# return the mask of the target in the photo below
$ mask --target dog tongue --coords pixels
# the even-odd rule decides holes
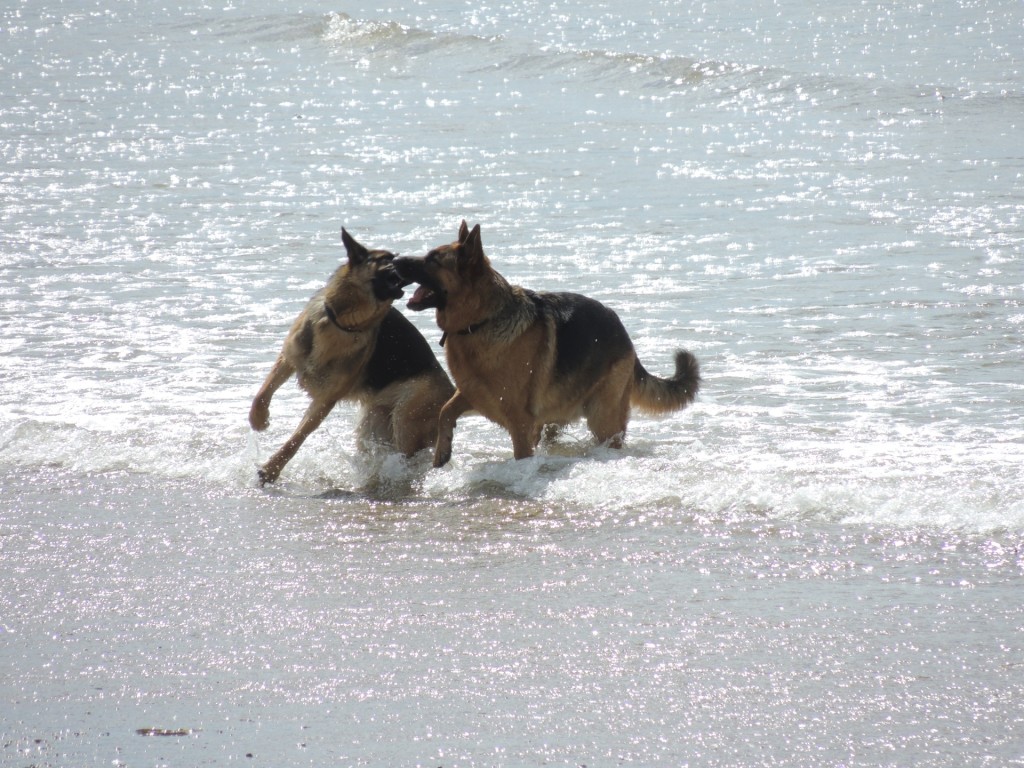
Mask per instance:
[[[423,303],[432,293],[432,291],[426,287],[422,285],[418,287],[410,301],[410,303],[417,303],[415,304]]]

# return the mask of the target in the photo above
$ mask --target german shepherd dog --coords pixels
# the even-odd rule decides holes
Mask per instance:
[[[268,426],[270,401],[276,390],[296,372],[299,384],[313,399],[294,433],[258,471],[260,485],[274,482],[308,436],[317,429],[339,400],[360,401],[364,409],[357,433],[361,449],[376,441],[410,456],[436,442],[439,408],[454,395],[454,387],[422,335],[391,303],[403,295],[403,284],[392,266],[394,254],[383,250],[368,250],[342,229],[342,238],[348,261],[336,270],[324,288],[317,292],[294,322],[271,371],[252,402],[248,420],[253,429],[261,432]]]
[[[434,249],[422,258],[395,258],[394,266],[404,283],[420,283],[407,306],[412,310],[435,309],[449,368],[458,390],[441,410],[433,466],[443,466],[450,459],[454,427],[459,416],[473,409],[510,432],[515,459],[532,456],[545,425],[561,426],[583,418],[599,443],[621,448],[632,405],[653,414],[680,410],[694,400],[701,382],[697,358],[685,350],[675,352],[675,375],[668,380],[649,374],[638,359],[629,336],[616,313],[595,300],[573,293],[536,292],[511,284],[492,267],[482,248],[479,224],[470,231],[463,220],[457,242]]]

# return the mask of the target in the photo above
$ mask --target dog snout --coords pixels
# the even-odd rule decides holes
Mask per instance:
[[[409,257],[396,257],[392,262],[392,266],[401,280],[408,284],[415,281],[415,273],[417,265],[420,260]]]
[[[391,288],[402,288],[410,284],[411,281],[406,279],[397,271],[392,263],[384,270],[382,270],[386,285]]]

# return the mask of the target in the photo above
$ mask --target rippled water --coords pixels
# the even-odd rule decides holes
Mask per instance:
[[[632,3],[305,7],[294,3],[66,4],[50,9],[24,0],[0,12],[0,571],[1,755],[13,765],[149,764],[584,765],[1010,765],[1024,763],[1020,587],[1024,522],[1024,296],[1023,9],[1015,3]],[[529,461],[513,462],[508,435],[479,418],[460,422],[452,466],[432,471],[427,457],[357,456],[352,438],[356,410],[341,405],[270,489],[257,489],[254,468],[289,435],[306,403],[293,386],[276,397],[269,432],[249,433],[247,408],[296,313],[339,263],[341,225],[369,245],[414,255],[453,238],[461,218],[480,223],[490,258],[514,283],[591,294],[620,312],[648,369],[669,373],[673,348],[689,347],[702,361],[706,387],[692,409],[665,419],[634,417],[624,452],[593,447],[581,426]],[[411,315],[432,344],[440,336],[429,315]]]

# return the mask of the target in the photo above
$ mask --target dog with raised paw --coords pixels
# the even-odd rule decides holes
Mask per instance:
[[[402,297],[404,284],[393,267],[394,253],[367,249],[342,228],[342,238],[348,260],[335,271],[324,288],[317,292],[297,317],[270,372],[252,402],[248,420],[253,430],[262,431],[268,426],[270,401],[276,390],[294,374],[312,400],[294,433],[258,471],[259,484],[273,483],[309,435],[315,431],[339,401],[348,400],[362,404],[362,413],[357,432],[357,444],[364,449],[379,443],[409,456],[436,443],[439,410],[455,394],[453,385],[422,335],[392,304],[394,300]]]

